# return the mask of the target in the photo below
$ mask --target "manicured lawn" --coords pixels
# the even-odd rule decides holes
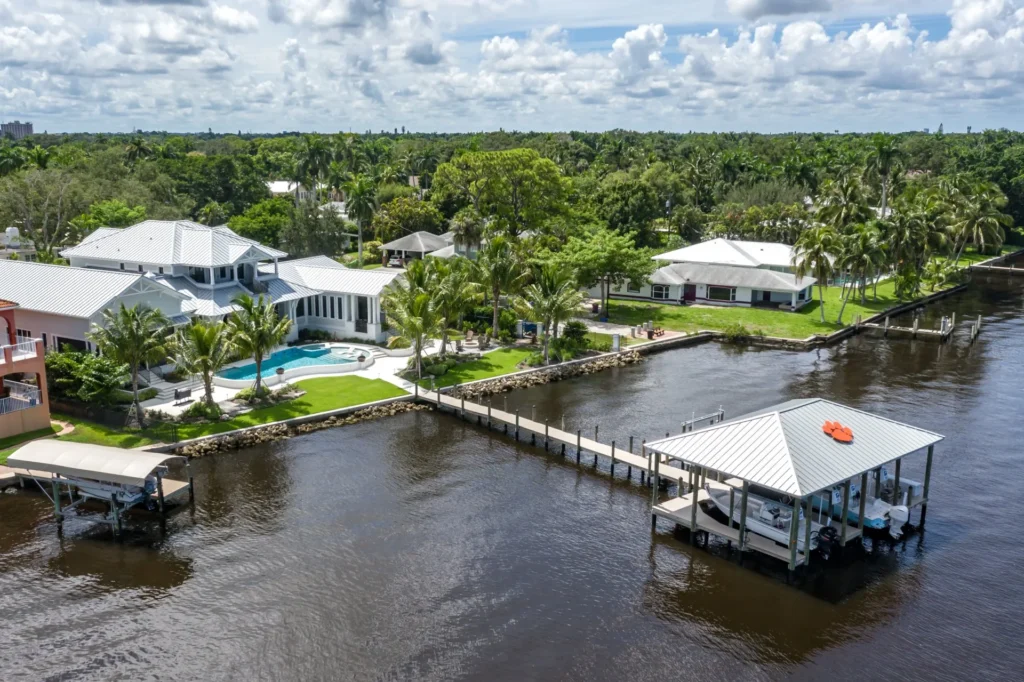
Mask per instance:
[[[90,421],[54,414],[54,418],[72,423],[75,427],[74,431],[61,439],[66,441],[101,445],[129,449],[157,443],[157,440],[136,431],[130,431],[109,427]]]
[[[981,254],[971,248],[966,249],[957,262],[958,267],[964,267],[984,261],[996,257],[996,254]],[[1004,244],[1000,250],[1000,254],[1013,253],[1021,248],[1017,245],[1008,245]],[[947,256],[933,256],[931,260],[936,261],[945,261]]]
[[[868,287],[866,304],[861,305],[859,296],[852,294],[843,315],[844,325],[835,324],[841,304],[841,287],[830,287],[824,291],[826,323],[821,322],[817,287],[814,291],[815,300],[796,313],[762,308],[721,308],[697,306],[682,306],[616,301],[610,303],[610,322],[632,326],[652,320],[656,326],[675,331],[694,332],[701,330],[722,330],[739,323],[752,332],[762,331],[767,336],[802,339],[815,334],[829,334],[853,322],[858,314],[866,318],[899,303],[893,293],[894,286],[890,280],[878,284],[878,298],[874,300],[872,287]]]
[[[257,409],[224,422],[210,424],[182,425],[178,427],[178,437],[183,440],[317,413],[390,398],[406,395],[400,388],[382,380],[373,380],[360,377],[324,377],[297,382],[297,386],[307,392],[304,396],[272,407]]]
[[[383,267],[382,263],[377,262],[375,263],[364,263],[361,269],[368,270],[378,269]]]
[[[540,351],[540,345],[527,348],[505,348],[485,354],[478,360],[460,364],[435,380],[435,386],[444,387],[467,382],[494,377],[519,371],[517,365],[536,352]],[[427,378],[420,382],[422,386],[429,387],[431,379]]]
[[[39,430],[2,439],[0,439],[0,464],[4,463],[9,455],[15,451],[22,443],[39,438],[51,435],[61,430],[60,426],[52,423],[49,428]]]

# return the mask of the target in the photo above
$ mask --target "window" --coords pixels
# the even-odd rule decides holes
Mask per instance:
[[[801,290],[798,295],[798,300],[802,300],[800,301],[806,300],[807,294],[807,290],[805,289],[806,290]]]
[[[344,317],[344,312],[343,297],[336,297],[337,301],[338,319],[343,321]]]
[[[28,330],[22,329],[16,329],[16,336],[23,340],[32,338],[32,332]]]
[[[335,300],[334,296],[330,297],[330,315],[331,319],[336,319]]]
[[[144,265],[140,264],[138,266],[138,272],[143,272],[143,266]]]
[[[297,317],[305,317],[305,299],[299,299],[297,303],[297,307],[296,314]]]
[[[120,263],[120,270],[125,270],[125,265],[124,263]]]
[[[160,275],[164,274],[164,269],[162,266],[158,268],[158,271]]]
[[[634,293],[638,294],[641,293],[641,287],[631,282],[627,284],[627,293]]]
[[[708,286],[708,299],[714,301],[720,301],[731,302],[736,300],[736,289],[734,288],[717,286]]]
[[[661,285],[657,284],[652,286],[652,293],[651,298],[659,300],[667,300],[669,297],[669,287],[666,285]]]
[[[320,317],[320,298],[321,297],[318,296],[314,297],[315,301],[315,315],[316,317]]]

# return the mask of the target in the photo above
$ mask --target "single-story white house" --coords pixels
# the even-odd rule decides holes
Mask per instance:
[[[670,263],[658,269],[647,283],[630,283],[613,289],[610,294],[612,298],[654,301],[684,305],[691,304],[774,307],[789,310],[797,310],[813,299],[813,287],[818,280],[808,276],[798,278],[793,272],[793,247],[784,244],[738,241],[719,238],[655,256],[653,260]]]

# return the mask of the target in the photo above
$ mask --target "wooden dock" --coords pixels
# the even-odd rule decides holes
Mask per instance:
[[[476,419],[477,423],[494,428],[500,428],[516,440],[528,438],[535,444],[541,444],[547,449],[558,447],[564,455],[567,448],[572,448],[578,463],[585,452],[593,455],[595,465],[600,457],[608,459],[613,476],[617,465],[627,467],[627,477],[631,477],[634,470],[638,471],[642,478],[649,478],[655,469],[652,455],[638,455],[614,442],[606,443],[582,436],[582,430],[571,432],[552,426],[548,423],[522,417],[518,412],[508,412],[460,398],[456,398],[438,391],[421,391],[417,393],[419,399],[442,408],[448,408],[455,414],[466,419]],[[689,473],[681,468],[664,465],[657,466],[659,480],[679,485],[687,480]]]

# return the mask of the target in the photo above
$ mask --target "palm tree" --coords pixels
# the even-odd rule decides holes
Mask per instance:
[[[795,274],[798,279],[809,274],[816,278],[819,294],[819,305],[821,321],[825,322],[823,291],[834,272],[833,261],[839,238],[835,230],[829,226],[822,226],[805,231],[797,241],[794,247],[793,263]]]
[[[140,135],[134,135],[129,140],[125,147],[126,160],[129,166],[134,166],[139,160],[147,158],[152,155],[153,151],[150,145],[146,139]]]
[[[873,222],[866,224],[858,224],[851,226],[850,235],[855,240],[855,245],[847,261],[847,266],[859,274],[861,303],[866,304],[867,277],[874,275],[875,283],[875,298],[877,299],[877,277],[883,265],[885,254],[880,232]]]
[[[528,274],[523,267],[520,259],[512,245],[505,236],[497,236],[489,241],[479,255],[477,262],[478,280],[490,294],[493,314],[492,333],[497,334],[499,329],[500,297],[502,293],[511,294],[518,290],[524,282]]]
[[[399,281],[392,284],[382,295],[382,303],[388,314],[389,326],[397,333],[389,339],[389,346],[395,347],[402,343],[404,347],[412,347],[414,352],[417,380],[422,379],[422,354],[429,340],[441,332],[444,321],[433,298],[428,292]]]
[[[29,149],[27,155],[30,163],[33,163],[38,169],[42,170],[46,169],[51,158],[51,151],[38,145],[36,145]]]
[[[175,335],[173,348],[177,365],[191,376],[200,376],[204,386],[204,400],[209,407],[214,405],[212,381],[213,377],[229,360],[231,356],[227,329],[223,323],[207,323],[197,320],[191,324],[178,330]]]
[[[328,173],[332,157],[332,153],[328,142],[323,136],[315,134],[304,134],[296,158],[297,171],[301,177],[309,179],[315,196],[319,197],[319,192],[324,179]]]
[[[564,270],[554,264],[550,263],[543,266],[534,276],[534,282],[525,288],[522,295],[515,298],[514,306],[519,313],[528,319],[542,323],[544,332],[543,355],[545,365],[549,363],[549,350],[551,338],[557,338],[558,325],[577,311],[583,299],[583,295],[576,286],[573,278]]]
[[[134,425],[141,426],[144,422],[138,389],[140,368],[145,364],[162,360],[167,354],[166,349],[168,320],[162,312],[141,304],[128,308],[122,302],[117,310],[104,309],[102,326],[96,326],[86,337],[98,346],[101,352],[115,361],[129,366],[132,387],[134,412]]]
[[[441,337],[440,357],[444,357],[447,349],[448,331],[460,322],[467,312],[471,311],[481,297],[481,286],[472,280],[472,264],[463,258],[447,259],[431,258],[427,269],[433,270],[432,284],[434,303],[443,322]]]
[[[261,294],[255,301],[249,294],[240,294],[233,299],[233,304],[239,308],[228,317],[226,330],[231,349],[240,355],[253,357],[256,367],[256,376],[254,386],[254,397],[259,398],[262,378],[262,365],[265,355],[284,341],[291,329],[291,320],[287,318],[280,318],[273,303]]]
[[[871,147],[867,156],[867,170],[878,176],[881,184],[881,207],[880,216],[884,218],[888,217],[888,209],[890,185],[893,174],[897,171],[899,164],[905,155],[895,137],[881,133],[876,133],[871,140]]]
[[[954,263],[958,263],[967,243],[973,243],[983,251],[988,244],[999,246],[1005,241],[1004,226],[1012,226],[1013,222],[1012,218],[1001,211],[1007,204],[1007,199],[999,188],[987,182],[980,182],[969,186],[963,191],[953,207],[950,228],[956,245]]]
[[[468,254],[474,246],[479,249],[483,236],[485,224],[481,215],[470,206],[459,211],[453,218],[450,225],[455,244],[463,246]]]
[[[377,209],[376,188],[370,178],[362,174],[357,174],[343,186],[346,197],[346,209],[350,217],[355,218],[358,228],[358,262],[361,267],[363,263],[362,254],[362,236],[364,228],[371,222]]]
[[[0,141],[0,177],[14,172],[22,168],[27,163],[27,155],[23,147],[15,146],[10,144],[5,141]]]
[[[835,179],[830,179],[822,183],[819,198],[819,205],[818,216],[821,221],[832,226],[841,231],[850,225],[859,222],[864,222],[873,217],[867,202],[863,195],[863,186],[858,176],[853,174],[847,174]]]

